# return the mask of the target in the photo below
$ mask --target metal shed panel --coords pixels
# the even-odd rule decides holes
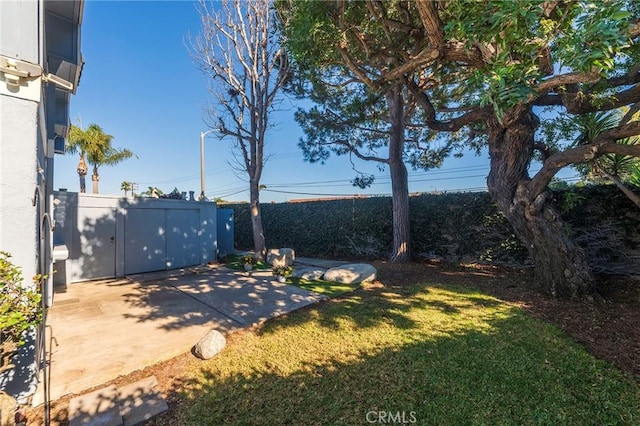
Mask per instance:
[[[125,274],[131,274],[162,270],[166,269],[165,256],[166,256],[165,245],[165,232],[166,228],[165,223],[165,210],[161,209],[141,209],[131,208],[127,210],[125,218],[125,235],[124,254],[125,258],[124,267]]]
[[[172,209],[166,211],[166,269],[172,269],[196,265],[200,264],[199,253],[200,241],[199,228],[199,210]]]

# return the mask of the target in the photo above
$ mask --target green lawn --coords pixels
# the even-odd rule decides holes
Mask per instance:
[[[260,330],[233,336],[223,352],[209,361],[194,362],[177,391],[180,402],[170,415],[157,420],[158,424],[218,424],[305,425],[366,424],[382,415],[425,425],[640,425],[640,385],[603,361],[597,360],[554,327],[526,316],[521,309],[480,293],[437,283],[423,283],[412,287],[362,289],[326,303],[268,322]]]
[[[312,291],[331,297],[335,297],[358,288],[359,284],[342,284],[334,282],[322,280],[313,281],[297,278],[288,277],[286,283],[293,285]],[[225,266],[235,270],[244,270],[244,266],[242,263],[242,256],[233,254],[235,255],[228,255],[226,259]],[[253,268],[257,270],[262,270],[271,269],[272,266],[260,260]]]
[[[360,284],[343,284],[329,281],[321,280],[310,281],[308,280],[296,278],[288,278],[286,283],[308,290],[331,297],[335,297],[359,288]]]

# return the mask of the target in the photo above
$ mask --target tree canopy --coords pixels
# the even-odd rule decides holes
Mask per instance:
[[[344,65],[371,89],[381,91],[401,80],[420,105],[423,124],[438,132],[463,132],[468,147],[488,147],[491,167],[487,182],[492,197],[534,259],[538,284],[542,290],[555,295],[576,296],[593,291],[593,279],[583,252],[566,235],[562,222],[550,201],[547,185],[560,169],[571,164],[587,162],[606,154],[640,156],[640,146],[617,142],[640,133],[640,123],[631,118],[640,108],[640,46],[640,5],[632,0],[586,1],[531,0],[522,2],[451,0],[446,2],[418,1],[348,1],[326,2],[301,1],[281,2],[280,7],[289,47],[296,62],[335,61]],[[574,116],[615,109],[630,108],[617,125],[601,133],[588,144],[574,147],[546,139],[541,129],[553,128],[558,113]],[[529,169],[536,151],[543,167],[532,176]],[[339,57],[322,49],[331,42],[337,47]],[[387,66],[384,75],[376,72],[380,66]]]

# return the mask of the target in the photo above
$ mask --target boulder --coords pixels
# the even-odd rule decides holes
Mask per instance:
[[[205,360],[211,358],[221,351],[226,345],[226,340],[223,334],[216,330],[210,330],[204,337],[198,341],[194,347],[194,354],[198,357]]]
[[[347,264],[332,268],[326,271],[323,278],[328,281],[332,281],[345,284],[358,283],[375,280],[377,276],[377,271],[371,264],[358,263],[360,264]]]
[[[291,266],[295,259],[295,251],[290,248],[282,248],[278,249],[270,249],[267,254],[267,263],[275,267],[280,267]]]
[[[327,270],[322,268],[307,267],[305,268],[294,269],[292,276],[294,278],[299,278],[311,281],[320,280],[323,276]]]

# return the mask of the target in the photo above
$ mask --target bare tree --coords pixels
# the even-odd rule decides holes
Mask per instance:
[[[250,192],[250,209],[256,257],[265,258],[266,246],[260,210],[259,195],[260,181],[265,160],[264,153],[265,136],[269,125],[269,114],[273,109],[277,96],[286,80],[289,66],[285,55],[278,42],[274,13],[270,0],[226,0],[211,3],[201,0],[198,6],[203,31],[193,39],[189,39],[191,57],[204,74],[210,78],[210,92],[215,100],[206,112],[209,127],[216,130],[222,139],[227,138],[234,142],[233,152],[243,172],[247,172]]]

